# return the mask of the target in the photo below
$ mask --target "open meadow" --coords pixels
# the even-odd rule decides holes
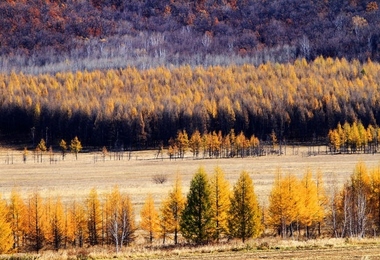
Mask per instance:
[[[380,154],[312,155],[308,154],[310,148],[300,147],[295,151],[288,148],[287,154],[256,157],[221,159],[193,159],[190,154],[184,159],[170,160],[164,156],[158,159],[154,150],[119,154],[110,153],[104,158],[101,153],[80,153],[76,161],[74,154],[67,154],[64,161],[59,153],[52,155],[44,154],[40,163],[30,151],[24,163],[22,151],[2,148],[0,154],[0,190],[2,197],[8,199],[12,189],[17,188],[23,196],[27,196],[37,189],[43,197],[60,196],[63,201],[84,200],[88,195],[92,187],[96,188],[99,194],[109,193],[116,184],[121,191],[129,194],[135,207],[137,222],[139,218],[139,213],[148,193],[153,194],[157,206],[166,195],[172,186],[177,172],[181,174],[184,192],[188,192],[191,179],[199,167],[204,167],[207,173],[211,174],[217,166],[221,167],[232,187],[243,170],[247,171],[253,180],[260,205],[268,207],[268,197],[278,169],[285,173],[291,173],[300,178],[308,168],[315,174],[319,169],[323,174],[325,187],[328,192],[335,184],[340,188],[348,179],[359,161],[364,162],[369,169],[380,165]],[[84,250],[85,254],[93,259],[124,258],[132,256],[135,258],[200,259],[207,257],[214,259],[365,259],[380,259],[380,241],[376,239],[355,240],[349,239],[325,239],[298,241],[291,239],[286,240],[270,237],[249,240],[245,245],[240,242],[192,248],[186,247],[169,250],[158,247],[152,249],[141,244],[115,255],[112,249]],[[39,259],[70,259],[70,253],[76,258],[80,252],[68,250],[59,253],[43,252]],[[159,184],[153,179],[157,176],[167,180]],[[324,151],[325,147],[319,149]]]
[[[307,147],[300,147],[295,154],[289,148],[286,155],[272,155],[257,157],[222,159],[193,159],[188,151],[186,159],[167,159],[166,154],[161,158],[156,158],[156,151],[137,151],[130,154],[125,153],[120,157],[116,157],[114,153],[109,153],[105,158],[99,153],[80,153],[76,161],[74,154],[67,154],[64,161],[59,153],[54,154],[52,161],[48,154],[43,155],[42,162],[37,162],[37,158],[30,152],[25,163],[23,162],[22,151],[2,149],[0,153],[0,188],[3,198],[8,198],[12,188],[18,188],[21,194],[26,195],[37,189],[43,197],[59,195],[63,201],[82,200],[89,194],[91,188],[96,188],[99,194],[110,192],[112,187],[117,185],[121,191],[130,194],[137,213],[149,192],[153,195],[157,205],[172,186],[177,172],[181,174],[184,193],[188,191],[191,179],[199,167],[204,167],[207,173],[211,174],[217,166],[221,167],[225,173],[226,178],[233,186],[242,170],[248,171],[253,180],[260,204],[267,206],[268,196],[273,184],[276,172],[280,168],[282,172],[295,174],[300,178],[309,167],[315,174],[318,169],[323,173],[325,187],[327,191],[334,185],[342,186],[353,172],[355,165],[360,161],[364,162],[369,169],[380,165],[380,154],[315,155],[307,156]],[[163,177],[167,180],[161,184],[153,180],[155,176]]]

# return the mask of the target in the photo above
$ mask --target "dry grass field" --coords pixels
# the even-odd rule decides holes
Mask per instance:
[[[64,201],[83,200],[94,186],[100,194],[110,192],[112,187],[117,185],[122,192],[126,192],[130,195],[135,206],[136,216],[138,217],[141,206],[149,192],[153,194],[157,204],[166,196],[173,183],[176,172],[181,173],[183,182],[184,192],[188,191],[191,178],[201,165],[210,175],[216,166],[222,167],[232,187],[242,170],[247,170],[255,183],[255,189],[261,204],[267,206],[268,196],[272,187],[276,171],[280,168],[285,173],[289,172],[301,176],[309,167],[315,173],[318,169],[323,173],[326,190],[330,189],[334,183],[341,185],[346,181],[352,173],[356,164],[360,161],[364,162],[369,168],[380,166],[380,154],[321,155],[311,156],[305,156],[307,148],[300,148],[298,154],[275,155],[245,158],[195,160],[191,158],[173,160],[155,158],[156,151],[148,151],[132,152],[130,159],[126,154],[119,160],[111,153],[103,160],[100,153],[80,153],[76,161],[74,155],[68,154],[63,161],[58,153],[54,155],[54,160],[50,163],[49,154],[44,154],[42,163],[37,163],[31,151],[28,156],[26,163],[23,162],[22,151],[10,150],[4,148],[0,149],[0,192],[3,198],[9,198],[10,191],[15,187],[25,196],[36,189],[45,197],[59,195]],[[175,259],[192,258],[201,259],[207,257],[215,259],[380,259],[380,241],[374,240],[364,244],[356,243],[350,246],[343,240],[337,240],[321,242],[316,247],[311,241],[306,244],[296,245],[286,240],[286,246],[281,246],[282,240],[277,240],[270,245],[270,249],[258,250],[245,250],[243,245],[237,246],[238,250],[234,250],[232,245],[228,245],[224,251],[223,246],[218,249],[202,248],[188,250],[191,254],[184,249],[171,250],[169,255],[161,250],[152,252],[146,249],[142,249],[135,253],[127,252],[127,256],[133,253],[135,258],[162,258]],[[155,183],[152,178],[158,174],[166,177],[167,181],[162,184]],[[256,239],[252,248],[258,248],[260,244]],[[107,258],[105,255],[99,258]]]
[[[189,158],[172,160],[166,159],[156,159],[155,155],[156,151],[146,151],[132,152],[129,159],[126,152],[122,158],[116,160],[113,153],[109,153],[104,161],[100,153],[80,153],[77,161],[73,154],[67,154],[64,161],[57,152],[52,163],[48,154],[43,155],[42,162],[37,163],[31,151],[27,157],[26,163],[22,162],[22,151],[0,149],[0,191],[6,199],[11,191],[16,186],[24,195],[37,188],[43,196],[61,196],[63,200],[83,199],[87,196],[91,188],[95,187],[100,194],[110,191],[113,186],[118,185],[121,191],[131,195],[133,203],[138,206],[142,203],[148,193],[152,193],[158,202],[166,195],[172,185],[177,171],[181,174],[185,193],[187,191],[192,177],[199,167],[203,166],[210,175],[217,165],[224,170],[226,177],[233,186],[241,171],[245,170],[249,172],[254,182],[260,203],[266,204],[268,196],[274,180],[275,174],[278,169],[285,173],[289,172],[301,177],[309,167],[314,173],[319,169],[323,174],[327,191],[333,183],[343,184],[353,172],[355,165],[361,160],[370,168],[380,166],[380,154],[319,155],[315,156],[304,156],[306,148],[300,148],[298,154],[283,155],[281,156],[273,155],[258,157],[222,159],[210,159],[196,160]],[[165,176],[168,180],[162,184],[158,184],[153,181],[153,177],[159,175]]]

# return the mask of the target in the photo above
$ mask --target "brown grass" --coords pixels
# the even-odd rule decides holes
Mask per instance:
[[[341,186],[352,173],[357,162],[362,161],[370,168],[379,166],[380,155],[367,155],[363,154],[351,155],[334,155],[302,156],[302,150],[296,155],[269,156],[252,158],[216,159],[194,160],[192,158],[172,160],[164,159],[155,159],[155,151],[133,152],[130,161],[125,154],[122,160],[115,160],[111,152],[104,162],[100,154],[90,153],[79,154],[77,161],[73,154],[68,154],[63,162],[58,154],[54,155],[57,160],[51,164],[48,155],[44,155],[42,164],[34,162],[32,152],[28,156],[27,162],[23,164],[21,151],[0,149],[0,185],[3,198],[8,198],[12,188],[17,187],[24,196],[37,189],[44,196],[61,196],[64,201],[81,200],[87,196],[91,188],[95,187],[100,194],[109,192],[113,186],[118,185],[121,191],[126,192],[130,195],[135,206],[137,221],[141,206],[149,192],[153,194],[157,204],[167,194],[173,183],[176,173],[180,172],[183,180],[184,192],[188,191],[191,178],[201,165],[208,173],[212,173],[215,167],[219,166],[225,171],[226,177],[233,186],[241,171],[245,170],[249,172],[255,184],[255,189],[261,204],[267,205],[268,196],[273,183],[276,170],[280,167],[284,173],[289,172],[300,176],[309,168],[316,172],[319,168],[324,176],[325,185],[327,190],[334,182]],[[253,240],[245,244],[238,242],[200,247],[183,247],[167,249],[159,247],[152,248],[146,247],[144,243],[138,243],[134,247],[126,248],[118,255],[114,255],[114,248],[84,249],[76,249],[60,252],[44,252],[39,257],[43,259],[75,259],[82,253],[94,259],[121,258],[136,258],[165,259],[191,258],[199,259],[209,257],[219,259],[223,258],[232,259],[257,259],[261,258],[274,259],[358,259],[353,256],[368,256],[373,259],[380,255],[380,240],[359,240],[329,239],[301,241],[266,238]],[[155,176],[167,176],[167,181],[160,185],[151,180]]]
[[[147,193],[152,193],[158,202],[166,195],[173,183],[176,173],[180,172],[183,180],[184,192],[188,190],[191,178],[201,165],[208,173],[212,173],[215,167],[219,166],[225,171],[226,177],[233,185],[241,171],[245,170],[249,172],[255,184],[255,189],[261,203],[265,204],[274,180],[274,175],[279,167],[284,173],[289,172],[301,176],[309,168],[316,172],[319,168],[324,176],[325,185],[327,189],[335,182],[340,185],[344,183],[352,173],[358,161],[364,161],[368,167],[374,167],[379,165],[380,156],[363,154],[353,155],[324,155],[305,157],[300,155],[267,156],[250,158],[216,159],[194,160],[190,158],[173,160],[163,159],[155,159],[155,151],[133,152],[130,161],[125,154],[123,160],[115,160],[111,152],[104,162],[98,154],[93,153],[79,154],[77,161],[72,154],[67,155],[63,162],[59,154],[55,155],[56,162],[50,164],[48,154],[44,155],[42,164],[34,162],[32,152],[28,156],[27,163],[22,163],[22,151],[0,150],[0,181],[1,193],[7,198],[12,188],[17,187],[25,194],[37,189],[45,196],[60,196],[65,200],[82,199],[86,197],[92,187],[96,188],[100,194],[110,191],[113,186],[118,185],[121,191],[126,192],[131,195],[133,201],[137,206],[143,202]],[[160,185],[151,180],[155,176],[167,176],[167,181]],[[6,159],[13,157],[13,164]],[[93,158],[99,158],[96,162]]]

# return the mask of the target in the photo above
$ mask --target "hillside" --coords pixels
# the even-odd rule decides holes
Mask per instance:
[[[284,0],[269,1],[251,0],[240,1],[232,0],[206,1],[167,0],[155,1],[85,0],[81,1],[67,0],[9,0],[0,2],[0,70],[7,72],[13,70],[31,73],[76,70],[125,67],[129,65],[144,68],[173,64],[212,65],[240,64],[248,62],[256,65],[268,61],[288,62],[303,57],[310,61],[319,56],[365,60],[369,58],[374,61],[380,61],[380,20],[379,1],[365,0],[338,1]]]
[[[76,134],[86,146],[129,147],[157,147],[161,143],[167,145],[168,139],[176,137],[178,130],[186,130],[190,137],[197,129],[201,134],[214,132],[215,136],[220,132],[225,137],[233,128],[237,136],[242,131],[246,137],[256,136],[261,140],[267,140],[273,130],[280,141],[310,141],[319,138],[327,143],[328,131],[336,127],[338,123],[361,121],[365,127],[378,125],[380,121],[380,105],[379,101],[380,67],[379,63],[373,62],[361,63],[357,61],[349,62],[345,59],[328,59],[318,58],[311,62],[297,60],[292,64],[267,63],[256,67],[252,65],[232,66],[197,67],[183,66],[171,69],[163,67],[146,70],[139,70],[132,68],[102,71],[58,73],[54,75],[45,74],[36,76],[19,73],[0,74],[0,132],[2,141],[17,140],[30,145],[35,144],[42,138],[49,138],[49,145],[57,145],[62,138],[69,142]]]

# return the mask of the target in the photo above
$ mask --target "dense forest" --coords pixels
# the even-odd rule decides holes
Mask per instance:
[[[107,0],[7,0],[0,2],[0,70],[7,72],[14,70],[31,73],[108,68],[116,68],[132,66],[144,69],[157,66],[178,65],[188,64],[201,66],[251,63],[258,65],[264,62],[292,62],[298,58],[305,58],[309,61],[319,56],[336,58],[357,59],[362,62],[369,58],[374,61],[380,61],[380,14],[378,1],[364,0],[314,1],[278,0],[274,1],[246,0],[242,1],[230,0],[207,1],[167,0],[158,1],[144,0],[135,1]]]
[[[37,76],[20,73],[0,74],[0,131],[3,140],[20,141],[31,146],[44,137],[48,146],[57,145],[61,139],[70,140],[77,135],[85,146],[106,146],[113,149],[155,147],[161,144],[167,145],[170,138],[175,138],[179,130],[185,130],[190,138],[197,129],[202,134],[215,132],[225,136],[233,130],[238,136],[242,131],[247,138],[254,136],[261,140],[270,140],[269,136],[273,131],[279,141],[289,140],[308,141],[320,138],[326,142],[329,130],[346,121],[350,123],[359,121],[366,127],[370,124],[375,127],[380,121],[379,85],[380,81],[380,64],[372,62],[361,63],[357,60],[349,62],[345,59],[318,58],[308,63],[305,59],[297,60],[292,64],[267,63],[260,65],[195,67],[185,66],[171,68],[159,67],[153,69],[141,70],[130,67],[124,69],[58,73],[54,75],[42,74]]]

